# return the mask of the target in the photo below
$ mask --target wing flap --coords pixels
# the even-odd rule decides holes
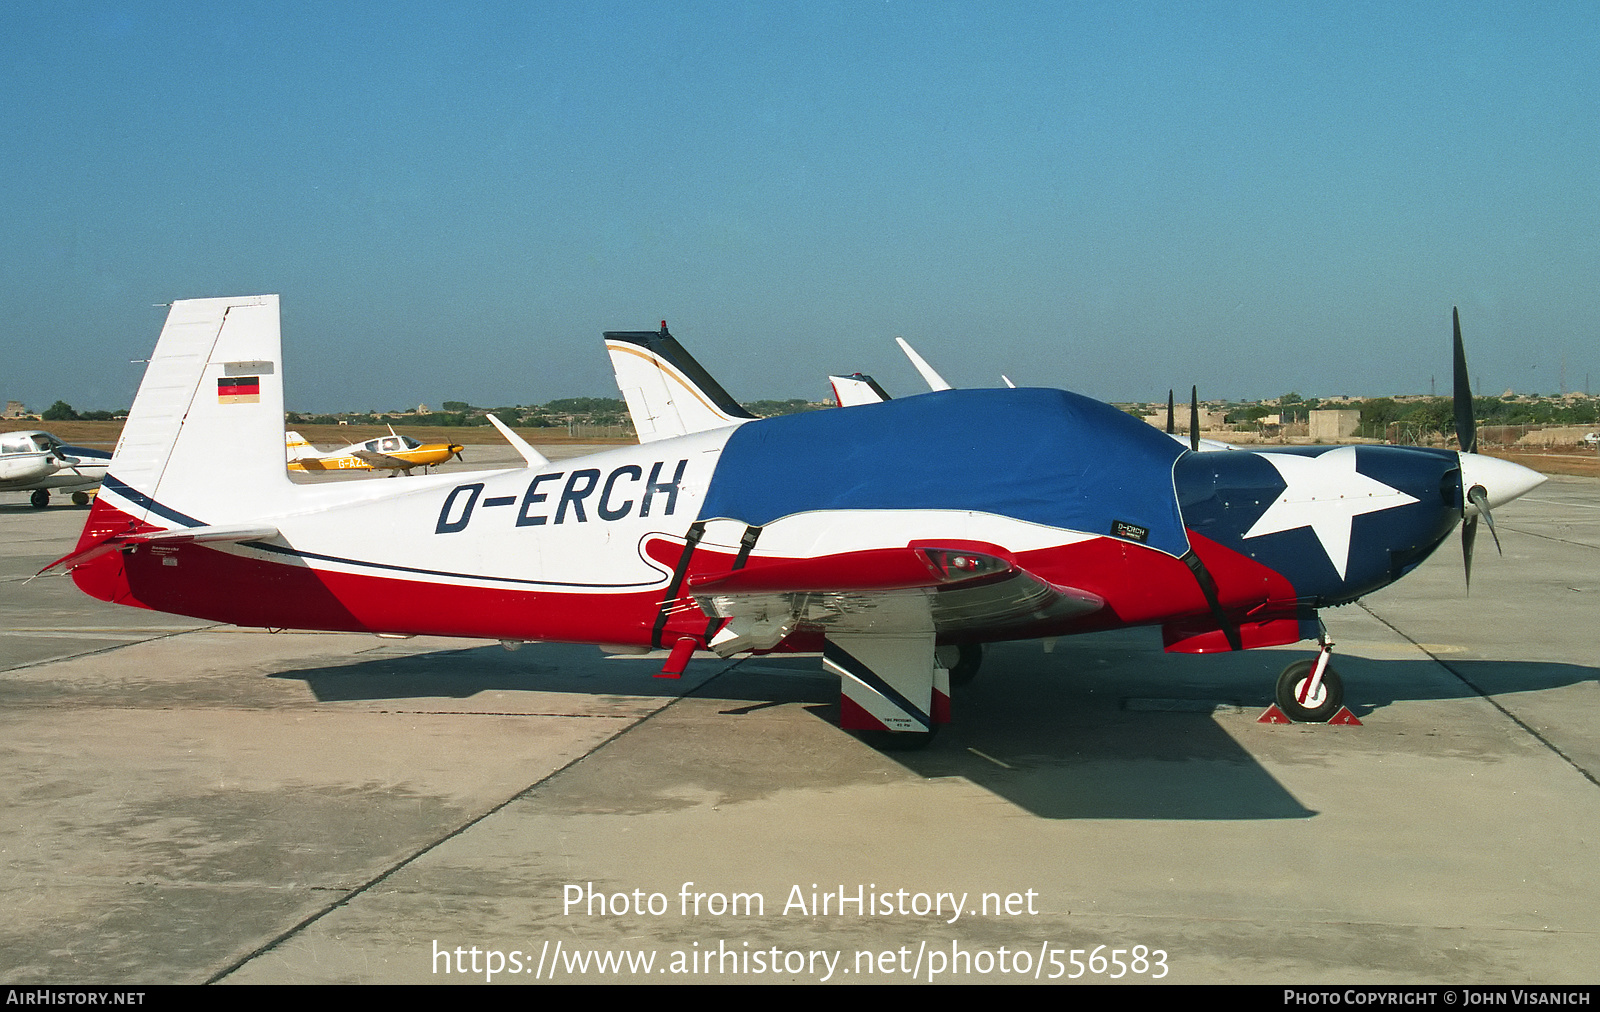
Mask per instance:
[[[886,634],[909,631],[897,617],[927,609],[935,633],[1001,629],[1087,614],[1104,606],[1103,598],[1089,592],[1052,583],[999,556],[967,550],[923,546],[869,551],[754,567],[723,574],[707,574],[689,579],[689,593],[709,617],[728,620],[710,645],[726,655],[752,649],[769,649],[800,626],[819,628],[832,633]]]
[[[747,593],[899,590],[936,587],[944,583],[973,577],[939,566],[938,549],[893,548],[869,550],[761,565],[725,573],[702,574],[689,579],[691,592]],[[1009,568],[1009,563],[992,556],[966,553],[988,575]]]

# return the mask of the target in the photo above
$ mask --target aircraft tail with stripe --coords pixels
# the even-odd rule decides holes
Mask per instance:
[[[669,333],[664,320],[659,332],[604,332],[605,344],[641,443],[741,424],[756,417],[743,409],[694,357]]]
[[[154,541],[223,542],[274,536],[277,529],[249,519],[289,509],[298,491],[287,476],[284,459],[283,398],[278,296],[260,296],[174,301],[83,532],[73,553],[46,568],[78,565],[106,552]]]

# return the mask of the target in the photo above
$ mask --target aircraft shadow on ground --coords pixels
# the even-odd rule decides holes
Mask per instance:
[[[1360,717],[1398,702],[1440,699],[1469,698],[1484,694],[1498,696],[1551,689],[1587,682],[1600,682],[1600,667],[1554,662],[1472,659],[1445,656],[1434,661],[1397,661],[1348,658],[1336,662],[1344,681],[1347,705]],[[1447,679],[1438,675],[1441,668],[1450,673]]]
[[[694,662],[682,680],[653,678],[661,668],[662,658],[608,658],[591,645],[536,643],[511,652],[496,646],[413,653],[384,652],[379,656],[343,664],[282,671],[271,678],[304,680],[318,701],[391,701],[412,698],[469,698],[484,692],[511,691],[616,695],[660,698],[680,696],[713,675],[718,668],[732,662]]]
[[[993,646],[978,679],[953,693],[954,719],[925,750],[885,753],[918,776],[963,778],[1039,817],[1069,819],[1289,819],[1314,817],[1212,715],[1218,706],[1252,716],[1270,704],[1277,670],[1298,655],[1280,651],[1194,657],[1160,654],[1138,630],[1064,640],[1056,654],[1044,654],[1035,643]],[[304,680],[319,701],[394,700],[425,697],[466,698],[483,692],[519,691],[653,697],[689,695],[731,702],[721,712],[732,717],[783,704],[801,704],[814,717],[838,727],[837,680],[823,674],[815,658],[771,656],[736,662],[697,659],[681,681],[656,679],[660,659],[605,659],[591,646],[531,644],[512,654],[497,646],[380,657],[347,664],[281,672],[271,677]],[[1477,686],[1494,693],[1534,691],[1600,679],[1597,668],[1549,663],[1452,660],[1449,664],[1473,685],[1429,660],[1371,660],[1347,655],[1338,660],[1351,709],[1364,720],[1396,702],[1475,697]]]
[[[42,509],[33,506],[28,502],[0,504],[0,515],[39,515],[56,511],[68,511],[86,514],[91,508],[91,503],[80,506],[71,503],[69,499],[52,500],[49,506]]]

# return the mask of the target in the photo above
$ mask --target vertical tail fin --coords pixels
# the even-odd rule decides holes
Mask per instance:
[[[641,443],[733,425],[752,418],[667,330],[664,320],[660,332],[606,332],[604,336],[619,386],[622,391]]]
[[[259,512],[284,498],[294,487],[286,475],[278,295],[174,301],[118,443],[104,487],[123,511],[161,526],[212,524]]]
[[[891,399],[890,395],[870,376],[858,372],[847,376],[841,375],[832,375],[828,376],[837,404],[841,407],[856,406],[866,404],[880,403]]]

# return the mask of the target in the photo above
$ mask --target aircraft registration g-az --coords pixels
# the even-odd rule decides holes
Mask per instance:
[[[1471,453],[1469,397],[1461,451],[1381,446],[1310,447],[1268,452],[1193,453],[1147,424],[1090,398],[1052,389],[947,390],[856,407],[752,420],[666,331],[606,334],[629,405],[650,410],[639,444],[552,464],[515,438],[527,466],[359,483],[296,485],[285,474],[278,298],[265,296],[174,302],[80,543],[62,561],[80,588],[99,599],[247,626],[593,643],[626,650],[670,649],[666,673],[681,673],[693,652],[815,651],[842,681],[841,724],[884,743],[919,744],[950,716],[950,683],[975,669],[982,643],[1147,625],[1161,627],[1168,650],[1203,653],[1320,639],[1319,657],[1292,665],[1279,680],[1278,700],[1297,719],[1329,719],[1342,697],[1317,612],[1390,584],[1426,558],[1461,520],[1468,553],[1478,517],[1543,481],[1528,469]],[[246,403],[218,392],[247,379],[259,397]]]

